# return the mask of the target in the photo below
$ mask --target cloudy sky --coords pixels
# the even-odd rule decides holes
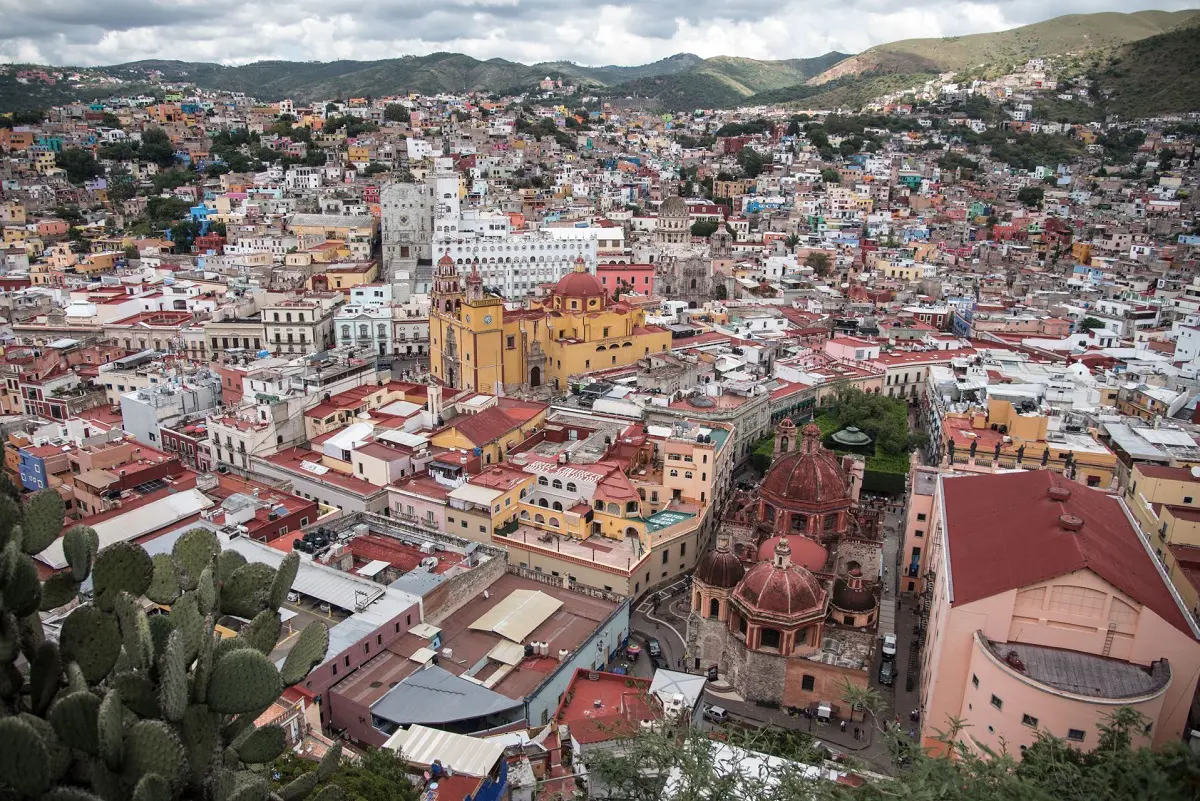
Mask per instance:
[[[1194,0],[995,0],[991,2],[952,2],[948,0],[665,0],[609,3],[599,0],[243,0],[0,0],[0,61],[80,65],[110,64],[149,58],[161,58],[237,64],[270,59],[305,60],[374,59],[443,51],[463,52],[478,58],[500,57],[527,63],[563,59],[585,64],[642,64],[685,51],[703,56],[732,55],[771,59],[814,56],[833,50],[855,53],[875,44],[911,37],[937,37],[1005,29],[1063,14],[1100,11],[1175,10],[1196,5]]]

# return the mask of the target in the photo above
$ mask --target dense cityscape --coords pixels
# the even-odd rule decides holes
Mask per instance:
[[[0,800],[111,801],[718,799],[1188,799],[1200,796],[1200,412],[1200,88],[1160,66],[1197,64],[1199,11],[1065,17],[995,34],[902,42],[789,62],[680,55],[635,68],[478,61],[450,53],[377,62],[216,64],[146,60],[109,67],[0,63],[0,655]],[[476,71],[450,80],[450,60]]]

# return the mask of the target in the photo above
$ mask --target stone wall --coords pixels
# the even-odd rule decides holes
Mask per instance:
[[[465,572],[441,583],[422,596],[425,621],[437,625],[489,587],[505,573],[507,563],[506,555],[490,558],[486,561],[471,568]]]

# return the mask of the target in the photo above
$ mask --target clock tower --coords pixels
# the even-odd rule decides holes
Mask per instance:
[[[503,392],[504,370],[503,302],[501,298],[486,293],[483,288],[483,280],[475,263],[464,281],[460,282],[457,266],[447,253],[439,260],[435,277],[430,318],[431,371],[435,380],[444,385],[487,393]]]

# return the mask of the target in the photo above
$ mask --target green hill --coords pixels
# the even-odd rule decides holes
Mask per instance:
[[[1122,46],[1093,75],[1107,111],[1129,119],[1200,110],[1200,24],[1191,25]]]
[[[924,73],[959,72],[983,65],[1000,66],[1016,65],[1035,57],[1116,46],[1162,34],[1200,16],[1200,9],[1174,12],[1145,11],[1128,14],[1110,12],[1063,16],[1038,23],[1000,32],[935,39],[911,39],[877,46],[838,63],[812,80],[815,85],[846,76],[875,72]]]

